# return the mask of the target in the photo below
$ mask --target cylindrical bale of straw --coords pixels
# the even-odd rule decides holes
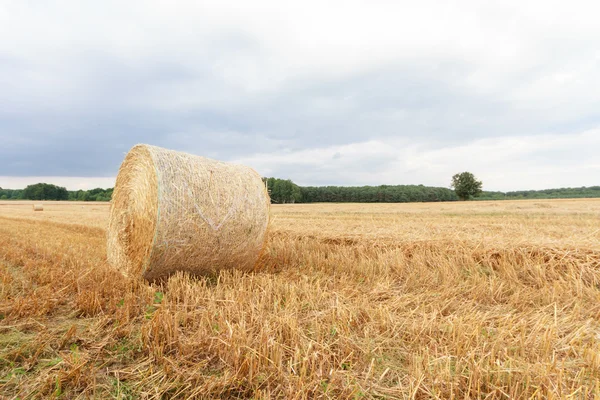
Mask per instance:
[[[109,263],[129,275],[141,276],[150,281],[167,277],[177,271],[186,271],[194,275],[210,275],[224,269],[253,270],[263,247],[269,220],[270,199],[260,175],[249,167],[214,160],[189,154],[141,144],[134,146],[126,156],[119,170],[112,198],[108,230],[107,250]]]
[[[34,204],[33,207],[33,211],[43,211],[43,205],[41,204]]]

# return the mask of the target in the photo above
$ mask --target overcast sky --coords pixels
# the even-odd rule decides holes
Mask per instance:
[[[486,190],[509,190],[600,185],[600,3],[595,1],[384,1],[175,1],[100,1],[0,0],[0,187],[17,188],[43,180],[73,188],[111,187],[125,153],[136,143],[147,143],[252,166],[262,175],[288,178],[302,185],[421,184],[448,187],[452,174],[468,170],[482,180]]]

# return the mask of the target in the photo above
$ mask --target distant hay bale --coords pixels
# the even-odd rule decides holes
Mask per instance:
[[[33,211],[43,211],[43,205],[41,204],[34,204],[33,207]]]
[[[234,268],[244,270],[253,270],[263,247],[269,220],[269,197],[260,175],[251,168],[142,144],[132,148],[125,158],[120,168],[113,193],[108,230],[107,249],[109,263],[129,275],[142,276],[150,281],[168,276],[177,271],[186,271],[195,275],[213,274],[220,270]]]

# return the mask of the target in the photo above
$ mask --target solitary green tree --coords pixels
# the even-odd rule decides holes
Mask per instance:
[[[457,196],[462,200],[467,200],[473,197],[479,196],[482,192],[482,182],[477,180],[473,174],[469,172],[464,172],[453,175],[452,180],[451,186],[455,191]]]

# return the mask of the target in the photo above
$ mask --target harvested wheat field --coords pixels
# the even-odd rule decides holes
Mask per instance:
[[[471,398],[490,399],[563,398],[592,399],[600,395],[600,200],[519,201],[372,205],[352,204],[275,205],[271,209],[271,227],[257,272],[224,271],[214,278],[192,278],[179,273],[161,286],[122,276],[106,264],[107,203],[43,203],[44,212],[33,212],[31,202],[0,202],[0,398],[273,398],[296,399],[331,398]]]

